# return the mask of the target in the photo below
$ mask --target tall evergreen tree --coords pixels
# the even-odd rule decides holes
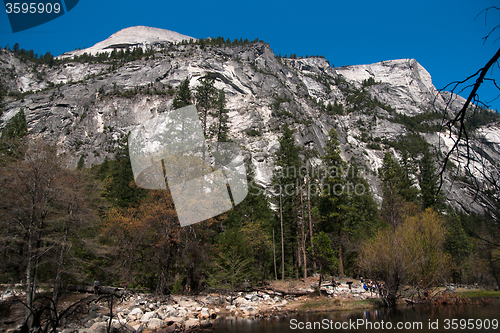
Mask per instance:
[[[2,132],[2,139],[12,139],[21,138],[27,134],[27,127],[26,118],[22,107],[21,110],[13,116],[4,128]]]
[[[438,211],[443,206],[444,202],[444,196],[441,190],[438,194],[439,182],[439,178],[437,174],[437,170],[431,153],[429,149],[427,148],[422,158],[419,162],[420,175],[419,176],[419,184],[421,189],[420,194],[420,200],[422,205],[424,209],[431,207]]]
[[[105,191],[104,196],[110,201],[113,206],[121,207],[125,207],[136,204],[146,195],[146,190],[137,187],[134,182],[134,178],[128,150],[128,135],[121,138],[117,152],[116,152],[114,161],[107,160],[99,166],[98,175],[99,178],[104,181]]]
[[[279,141],[280,147],[276,154],[276,159],[275,163],[278,168],[273,177],[273,188],[278,192],[277,205],[279,208],[279,216],[281,235],[281,271],[282,279],[284,279],[286,262],[293,268],[293,244],[295,244],[296,227],[293,222],[296,220],[296,210],[299,201],[297,193],[298,179],[300,165],[299,148],[296,146],[292,131],[286,123],[283,128],[283,134]]]
[[[217,90],[214,84],[215,82],[213,78],[212,79],[208,73],[206,75],[198,79],[200,81],[200,85],[196,88],[196,92],[195,94],[197,107],[200,113],[204,132],[205,136],[207,135],[207,119],[208,111],[215,105],[216,105],[215,101],[217,100]]]
[[[192,104],[192,96],[191,91],[189,85],[189,77],[186,77],[186,78],[181,84],[173,101],[173,108],[176,109]]]
[[[346,174],[347,189],[347,193],[349,197],[349,207],[345,222],[344,236],[342,240],[344,252],[344,266],[347,274],[354,275],[355,263],[358,256],[360,246],[367,240],[372,237],[383,224],[380,219],[380,215],[378,207],[374,199],[368,182],[362,177],[354,159],[350,161],[348,170]]]
[[[411,179],[413,170],[410,164],[408,155],[403,154],[403,168],[397,160],[393,159],[390,152],[386,152],[383,159],[383,163],[379,173],[382,181],[383,197],[382,209],[381,211],[383,220],[394,228],[402,223],[403,219],[403,211],[406,203],[415,201],[418,191],[413,185],[414,181]]]
[[[228,110],[224,108],[226,107],[226,102],[225,93],[223,89],[219,91],[217,100],[215,104],[216,111],[211,114],[213,116],[217,119],[212,125],[210,129],[210,136],[215,138],[217,142],[225,142],[229,141],[228,135],[229,131],[228,120]]]
[[[350,208],[348,195],[347,191],[345,173],[347,169],[347,163],[341,158],[337,132],[332,128],[329,133],[329,139],[325,147],[325,154],[323,158],[324,166],[327,176],[323,184],[323,191],[321,207],[320,208],[323,219],[322,224],[322,230],[334,234],[338,251],[339,271],[340,275],[344,275],[343,247],[342,245],[346,227],[345,222]]]
[[[400,167],[399,192],[401,196],[405,201],[410,202],[415,202],[418,194],[418,189],[414,186],[417,180],[413,177],[416,173],[417,169],[413,162],[411,157],[407,150],[403,150],[402,153]]]

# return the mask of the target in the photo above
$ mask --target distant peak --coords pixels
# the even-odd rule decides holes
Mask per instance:
[[[132,42],[141,42],[143,39],[145,42],[152,41],[157,41],[178,42],[191,39],[196,40],[196,38],[190,37],[170,30],[158,28],[143,26],[132,26],[134,27],[125,28],[117,32],[112,35],[107,39],[101,43],[108,41],[119,39],[125,39]]]
[[[135,26],[123,29],[113,34],[108,38],[89,48],[65,53],[61,57],[71,57],[85,53],[94,55],[103,52],[109,52],[116,49],[131,47],[144,47],[158,43],[163,43],[167,42],[176,43],[180,42],[184,40],[198,40],[195,38],[172,31],[164,29],[144,26]]]

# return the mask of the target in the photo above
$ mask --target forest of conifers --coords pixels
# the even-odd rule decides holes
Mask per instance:
[[[245,200],[230,211],[196,225],[180,227],[169,191],[141,189],[135,185],[128,153],[127,138],[123,138],[113,160],[86,169],[81,162],[74,171],[65,167],[65,155],[57,155],[54,148],[41,141],[29,138],[22,110],[3,129],[0,157],[0,283],[24,283],[28,296],[34,296],[37,286],[52,286],[56,293],[68,284],[91,284],[95,279],[106,285],[145,289],[160,294],[201,291],[208,289],[236,290],[243,285],[255,285],[271,279],[300,279],[317,274],[324,278],[331,276],[365,277],[384,282],[387,298],[397,297],[402,285],[424,290],[448,282],[498,287],[500,275],[500,253],[496,240],[499,234],[498,212],[488,212],[483,215],[464,214],[445,205],[445,194],[439,191],[439,180],[435,154],[425,141],[417,138],[401,150],[401,158],[386,153],[378,173],[382,182],[383,200],[379,207],[355,162],[342,160],[336,131],[331,129],[324,156],[296,145],[291,128],[287,124],[281,128],[280,146],[275,161],[277,168],[270,191],[265,192],[254,182],[251,163],[247,164],[249,193]],[[224,91],[216,91],[210,78],[206,76],[196,91],[191,91],[187,79],[178,89],[173,104],[178,108],[195,102],[205,125],[208,114],[216,119],[213,126],[205,129],[207,137],[220,141],[229,140]],[[321,158],[322,164],[310,163],[314,158]]]

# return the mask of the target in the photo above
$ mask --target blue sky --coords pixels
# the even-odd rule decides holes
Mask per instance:
[[[489,60],[500,46],[500,30],[484,44],[482,39],[500,22],[500,11],[490,11],[486,23],[484,13],[475,19],[483,9],[500,4],[498,0],[435,0],[409,1],[405,0],[299,1],[264,1],[258,0],[243,2],[221,0],[217,1],[121,0],[80,0],[79,4],[66,14],[48,23],[17,33],[12,33],[5,10],[0,10],[0,47],[13,46],[17,41],[23,49],[32,49],[40,55],[49,51],[55,55],[81,47],[89,47],[120,30],[131,26],[142,25],[167,29],[197,38],[215,37],[261,39],[268,43],[276,54],[323,55],[335,66],[365,64],[400,58],[415,58],[432,74],[434,84],[438,89],[455,80],[460,80],[472,74]],[[496,97],[495,89],[485,88],[479,91],[482,99],[489,101]],[[490,104],[500,111],[500,98]],[[496,68],[491,76],[499,78],[500,68]]]

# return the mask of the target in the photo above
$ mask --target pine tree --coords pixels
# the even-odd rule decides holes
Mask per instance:
[[[382,181],[383,197],[382,209],[381,211],[383,220],[394,228],[402,223],[403,219],[403,210],[406,202],[415,202],[417,191],[413,186],[414,181],[411,178],[410,172],[413,170],[408,162],[403,157],[404,168],[397,162],[399,161],[393,159],[390,152],[386,152],[383,159],[383,164],[379,172]]]
[[[419,176],[419,184],[421,189],[420,194],[420,200],[422,205],[424,209],[432,207],[436,210],[442,208],[444,201],[444,196],[441,190],[438,194],[439,181],[436,168],[431,152],[427,148],[422,158],[419,162],[420,175]]]
[[[181,84],[179,87],[178,91],[173,101],[173,108],[176,109],[192,104],[192,98],[191,91],[189,85],[189,77],[187,77]]]
[[[344,251],[344,266],[348,275],[353,275],[356,261],[358,256],[360,245],[372,237],[383,224],[380,218],[379,210],[371,192],[369,184],[361,175],[353,158],[346,173],[347,191],[349,198],[349,207],[345,221],[344,236],[342,240]]]
[[[214,84],[215,83],[213,77],[212,79],[208,73],[206,75],[198,79],[200,81],[200,85],[196,88],[196,92],[195,94],[197,107],[200,113],[203,126],[203,131],[206,137],[207,131],[207,119],[208,111],[217,103],[215,103],[217,96],[217,90]]]
[[[330,237],[325,233],[321,231],[313,238],[313,242],[315,250],[314,260],[318,263],[319,267],[319,278],[318,289],[320,297],[321,295],[321,284],[324,278],[326,272],[330,274],[336,269],[339,264],[338,260],[335,257],[335,252],[333,251]],[[309,249],[312,250],[312,248]]]
[[[400,168],[401,166],[400,176],[400,180],[399,191],[402,198],[407,202],[415,202],[418,194],[418,189],[414,186],[417,180],[413,177],[416,173],[417,169],[412,160],[407,150],[403,150],[402,153]]]
[[[279,208],[279,215],[281,235],[281,273],[283,280],[285,275],[285,261],[290,262],[290,259],[294,259],[290,255],[290,248],[294,245],[296,227],[293,223],[296,219],[296,209],[298,205],[297,184],[298,186],[298,173],[300,166],[299,150],[295,143],[292,131],[286,123],[283,128],[283,134],[279,141],[280,147],[276,154],[276,161],[275,163],[278,168],[273,177],[273,187],[278,193],[277,204]]]
[[[27,127],[26,118],[22,107],[21,110],[13,116],[4,128],[2,132],[2,139],[12,139],[21,138],[27,134]]]
[[[210,114],[216,118],[216,122],[213,123],[210,129],[210,136],[215,138],[217,142],[228,142],[229,140],[228,135],[229,131],[228,122],[228,111],[229,110],[225,109],[226,105],[225,93],[223,89],[219,91],[218,98],[215,104],[216,111]]]
[[[134,181],[134,177],[130,160],[128,146],[128,135],[120,139],[119,147],[115,155],[115,160],[113,161],[105,160],[105,162],[99,166],[98,174],[100,179],[104,181],[105,188],[105,192],[104,196],[116,207],[125,207],[137,204],[145,195],[146,191],[135,186]]]
[[[322,199],[320,207],[322,218],[322,230],[336,235],[336,240],[338,248],[339,264],[339,272],[342,277],[344,274],[343,250],[342,241],[346,228],[345,223],[349,208],[349,201],[346,184],[347,185],[344,173],[347,169],[347,163],[341,158],[337,132],[332,128],[329,133],[329,139],[325,147],[325,154],[323,158],[324,166],[327,176],[324,181]]]

